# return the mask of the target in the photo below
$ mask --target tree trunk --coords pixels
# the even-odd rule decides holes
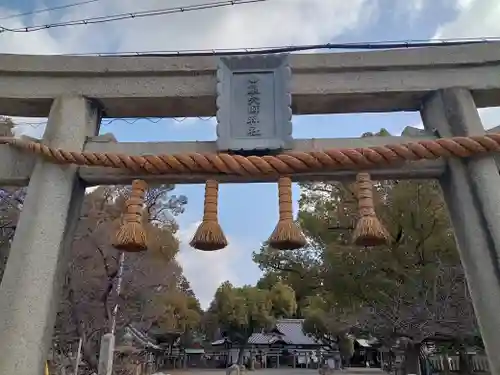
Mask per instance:
[[[459,350],[459,374],[464,375],[471,375],[473,372],[473,365],[472,365],[470,356],[467,353],[466,349],[464,345],[460,345]]]
[[[98,360],[97,356],[98,350],[91,342],[88,342],[83,345],[82,346],[82,358],[86,363],[88,367],[89,367],[96,372],[97,372],[98,366]]]
[[[420,343],[409,343],[405,350],[405,358],[403,367],[405,375],[412,374],[418,375],[420,372],[420,367],[419,369],[420,364],[419,360],[420,350]]]
[[[341,335],[337,336],[338,349],[345,363],[346,363],[346,367],[350,367],[350,361],[354,353],[354,344],[351,340],[347,335],[345,335],[339,336]]]
[[[344,357],[345,363],[345,367],[350,368],[351,366],[351,358],[353,357],[348,355]]]
[[[10,243],[6,243],[1,246],[0,247],[0,284],[3,277],[4,270],[8,260],[10,252]]]
[[[238,354],[238,359],[237,364],[239,365],[243,365],[244,355],[244,353],[246,349],[248,340],[246,340],[244,344],[241,345]]]

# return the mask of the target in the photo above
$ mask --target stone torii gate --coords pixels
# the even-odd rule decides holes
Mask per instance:
[[[478,157],[441,159],[428,150],[427,154],[410,163],[383,161],[364,162],[363,169],[369,170],[374,179],[437,178],[442,185],[493,375],[500,375],[500,252],[500,177],[494,156],[483,151],[499,151],[500,136],[487,138],[476,107],[500,106],[500,48],[490,43],[463,46],[419,48],[395,51],[299,55],[290,56],[291,83],[288,87],[290,69],[279,58],[229,59],[220,65],[217,57],[81,57],[0,55],[0,113],[12,116],[49,117],[42,144],[67,151],[140,155],[198,153],[215,154],[221,151],[237,149],[275,151],[283,148],[310,155],[325,149],[358,149],[358,154],[367,158],[385,144],[385,150],[401,145],[407,148],[436,145],[441,137],[480,136],[466,141],[477,149]],[[166,174],[150,174],[142,164],[134,173],[124,169],[57,164],[21,149],[5,144],[0,146],[0,185],[28,186],[28,192],[12,245],[10,256],[0,288],[0,374],[42,375],[53,329],[61,278],[86,187],[98,184],[124,184],[138,178],[156,182],[201,183],[210,178],[223,182],[268,182],[277,181],[278,173],[225,173],[215,168],[208,171],[198,167],[187,172],[173,169]],[[291,110],[296,114],[420,111],[426,131],[398,137],[371,137],[359,139],[327,139],[293,140],[291,136]],[[218,114],[218,142],[115,143],[97,135],[101,117],[179,117],[212,116]],[[263,121],[280,126],[263,128],[261,136],[248,138],[238,123],[246,123],[234,108],[241,109],[241,86],[244,75],[262,78]],[[358,171],[337,167],[304,169],[292,173],[293,180],[352,180]]]

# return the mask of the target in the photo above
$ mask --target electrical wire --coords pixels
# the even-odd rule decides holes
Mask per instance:
[[[317,50],[383,50],[426,47],[455,46],[475,44],[495,44],[500,43],[500,37],[488,37],[484,38],[433,39],[427,40],[389,41],[362,42],[317,44],[307,45],[264,47],[255,47],[232,49],[166,50],[134,52],[83,53],[77,53],[63,54],[60,56],[113,56],[120,57],[143,56],[159,57],[196,56],[224,56],[245,55],[266,54],[289,53],[304,51]]]
[[[139,121],[147,121],[154,124],[160,123],[161,121],[170,120],[174,121],[178,123],[182,123],[189,119],[195,119],[201,121],[208,122],[214,119],[216,116],[203,117],[197,116],[195,117],[172,118],[170,117],[150,117],[128,118],[106,118],[101,120],[101,126],[108,126],[116,122],[124,122],[129,125],[132,125]],[[17,126],[28,126],[35,129],[47,124],[48,119],[37,121],[18,121],[14,116],[12,119]]]
[[[15,28],[7,28],[0,25],[0,33],[10,32],[15,33],[25,33],[38,31],[53,28],[99,24],[124,20],[157,16],[194,11],[248,4],[270,1],[271,0],[228,0],[209,3],[196,4],[183,7],[167,8],[136,12],[130,12],[104,16],[90,17],[88,18],[48,24],[30,26]]]
[[[85,0],[87,1],[83,1],[75,3],[68,4],[60,6],[39,9],[28,12],[21,13],[0,17],[0,20],[4,20],[22,17],[26,16],[31,15],[55,11],[66,9],[73,7],[84,5],[96,2],[101,0]]]

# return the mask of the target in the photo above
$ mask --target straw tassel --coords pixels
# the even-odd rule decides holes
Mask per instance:
[[[288,177],[281,177],[278,182],[279,198],[279,221],[269,239],[268,242],[271,247],[280,250],[291,250],[300,248],[306,246],[306,240],[299,226],[293,221],[292,200],[292,196],[291,179]]]
[[[202,222],[197,229],[190,243],[193,248],[204,251],[213,251],[225,248],[228,244],[227,240],[218,221],[218,182],[214,180],[207,180],[205,187],[204,213]]]
[[[386,244],[389,242],[390,236],[388,232],[380,221],[376,215],[374,208],[373,193],[373,184],[369,173],[362,172],[357,174],[356,178],[357,198],[358,202],[359,218],[353,233],[353,237],[352,239],[355,244],[361,246],[377,246]]]
[[[147,240],[145,231],[142,220],[142,212],[144,203],[145,193],[148,184],[142,180],[134,180],[132,183],[132,188],[130,198],[127,200],[126,205],[125,212],[122,217],[122,225],[116,233],[113,246],[119,250],[127,252],[139,252],[147,250]]]

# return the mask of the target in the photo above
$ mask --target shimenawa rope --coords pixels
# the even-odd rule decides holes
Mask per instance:
[[[295,173],[337,169],[366,169],[390,164],[421,160],[432,160],[444,157],[466,157],[500,151],[500,134],[489,134],[480,136],[444,138],[435,140],[423,140],[401,144],[392,144],[360,148],[330,149],[321,151],[303,152],[285,152],[279,155],[253,156],[243,156],[224,153],[191,153],[136,156],[110,153],[76,152],[53,148],[36,142],[7,137],[0,137],[0,144],[7,144],[13,147],[39,155],[54,163],[127,169],[137,173],[162,174],[187,174],[198,173],[234,175],[268,175],[283,176]],[[389,235],[376,216],[373,207],[372,183],[369,174],[361,172],[357,176],[357,189],[360,217],[353,234],[353,239],[356,244],[367,246],[379,245],[389,240]],[[133,185],[132,194],[127,204],[127,210],[123,218],[123,224],[116,236],[115,246],[125,251],[140,251],[146,249],[146,239],[144,229],[140,223],[140,211],[138,207],[142,206],[146,185],[144,181],[136,180]],[[270,246],[280,249],[292,249],[304,246],[306,242],[300,229],[293,221],[291,212],[291,181],[289,177],[280,177],[279,184],[280,219],[269,241]],[[191,243],[193,247],[203,250],[216,250],[227,246],[227,241],[217,220],[217,206],[218,184],[215,180],[209,180],[206,185],[204,218]]]
[[[135,156],[111,153],[75,152],[52,148],[39,143],[7,137],[0,138],[0,144],[8,144],[16,148],[37,154],[55,163],[105,167],[125,169],[138,173],[159,174],[188,174],[197,173],[258,176],[263,175],[289,175],[294,173],[338,169],[364,169],[391,164],[425,159],[432,160],[444,157],[465,157],[492,152],[500,152],[500,134],[489,134],[482,136],[444,138],[435,140],[423,140],[401,144],[392,144],[360,148],[330,149],[319,151],[303,152],[291,151],[276,155],[256,156],[243,156],[224,153],[191,153]]]

